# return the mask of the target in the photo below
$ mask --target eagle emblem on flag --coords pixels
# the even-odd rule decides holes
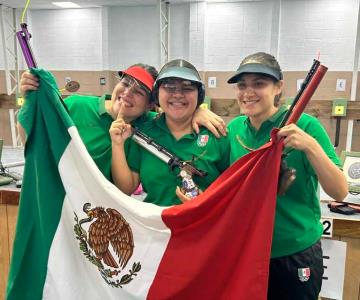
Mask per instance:
[[[88,217],[80,220],[75,212],[75,221],[74,230],[76,237],[79,241],[80,249],[92,264],[98,267],[101,275],[107,283],[115,287],[119,287],[132,281],[134,276],[141,270],[141,266],[140,262],[134,263],[128,274],[123,275],[119,280],[118,276],[127,265],[133,253],[134,247],[134,243],[132,231],[129,224],[117,210],[110,208],[96,207],[91,209],[91,203],[84,203],[83,210]],[[89,225],[87,230],[82,227],[84,223],[93,222]]]

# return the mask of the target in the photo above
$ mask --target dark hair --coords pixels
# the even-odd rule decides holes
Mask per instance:
[[[281,78],[283,78],[281,68],[278,62],[274,56],[270,54],[263,52],[259,52],[249,55],[243,59],[240,65],[244,65],[250,63],[258,63],[266,66],[276,70],[277,71],[281,74]],[[282,93],[278,94],[280,95],[275,96],[274,100],[274,104],[275,106],[279,106],[280,98],[281,100]],[[272,76],[266,75],[268,74],[262,74],[265,76],[271,79],[276,84],[280,81],[278,80]]]

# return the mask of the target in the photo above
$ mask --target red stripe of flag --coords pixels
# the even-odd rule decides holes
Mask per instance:
[[[171,237],[148,295],[148,299],[187,299],[226,299],[247,300],[266,299],[267,295],[268,273],[275,209],[278,177],[281,155],[283,147],[282,143],[269,143],[260,149],[251,153],[237,161],[227,170],[202,194],[198,198],[183,205],[177,206],[164,210],[162,217],[166,224],[172,231]]]

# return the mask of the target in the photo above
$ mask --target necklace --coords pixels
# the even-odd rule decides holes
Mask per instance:
[[[245,145],[243,141],[241,139],[239,135],[237,133],[236,138],[238,142],[242,147],[250,152],[252,152],[256,150],[257,149],[251,148]]]

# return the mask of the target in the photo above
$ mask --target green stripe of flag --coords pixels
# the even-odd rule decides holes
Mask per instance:
[[[40,78],[40,87],[38,91],[28,93],[25,104],[19,116],[19,120],[24,128],[28,136],[25,148],[25,155],[26,161],[23,180],[18,219],[8,282],[7,293],[7,299],[41,299],[43,286],[45,280],[49,250],[60,218],[65,192],[58,171],[58,164],[62,154],[70,140],[70,136],[64,128],[68,128],[73,125],[60,98],[55,79],[50,73],[43,70],[33,69],[32,73]],[[48,170],[53,170],[50,174]]]

